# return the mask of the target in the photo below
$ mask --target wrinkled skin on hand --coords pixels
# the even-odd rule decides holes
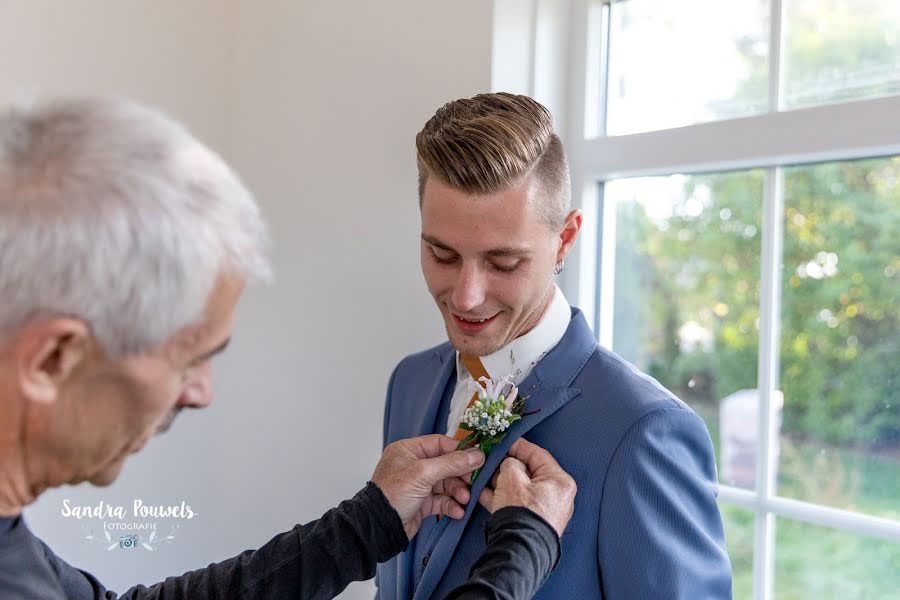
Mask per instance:
[[[486,486],[479,498],[479,503],[492,513],[507,506],[520,506],[528,508],[545,519],[561,537],[573,514],[577,485],[573,478],[565,472],[548,451],[523,439],[519,439],[513,445],[492,479],[492,486]]]
[[[457,451],[457,439],[435,434],[394,442],[386,448],[371,479],[381,490],[400,517],[407,535],[411,539],[419,529],[424,518],[433,515],[443,515],[458,519],[463,517],[470,494],[469,485],[461,478],[484,464],[484,454],[478,449]]]

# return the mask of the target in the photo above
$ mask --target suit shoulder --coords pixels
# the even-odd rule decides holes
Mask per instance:
[[[455,362],[453,346],[448,342],[407,356],[397,364],[391,376],[388,388],[388,403],[395,402],[401,397],[408,397],[412,392],[419,402],[422,395],[433,387],[435,379],[446,361],[453,359]]]
[[[432,347],[406,356],[397,364],[394,370],[395,375],[401,375],[411,371],[415,371],[430,363],[436,357],[443,357],[453,352],[453,346],[448,342],[443,343]]]
[[[694,411],[674,394],[654,379],[623,359],[618,355],[598,345],[572,385],[581,389],[581,393],[592,411],[600,410],[609,425],[616,425],[622,435],[635,424],[649,414],[659,411],[674,411],[694,415]]]

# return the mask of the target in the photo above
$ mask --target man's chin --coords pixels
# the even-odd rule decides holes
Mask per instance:
[[[111,485],[118,477],[124,465],[124,457],[105,467],[91,476],[88,480],[92,485],[103,487]]]
[[[455,349],[465,354],[476,356],[486,356],[495,352],[503,346],[503,344],[499,344],[494,337],[481,334],[467,334],[453,329],[452,324],[446,327],[449,340]]]

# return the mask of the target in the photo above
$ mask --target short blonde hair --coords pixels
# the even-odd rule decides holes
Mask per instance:
[[[444,184],[471,194],[488,194],[504,191],[533,172],[540,187],[538,212],[551,230],[559,230],[563,225],[571,204],[570,180],[566,155],[559,137],[554,133],[552,116],[544,106],[528,96],[501,93],[479,94],[472,98],[455,100],[442,106],[416,136],[420,208],[426,183],[430,176]]]

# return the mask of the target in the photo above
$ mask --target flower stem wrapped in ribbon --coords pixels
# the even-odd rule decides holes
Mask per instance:
[[[472,405],[467,408],[458,427],[470,432],[459,444],[459,450],[477,446],[487,457],[495,445],[504,439],[510,426],[521,418],[525,409],[525,399],[520,397],[512,375],[508,375],[497,380],[481,377],[479,383],[472,381],[469,385],[472,391],[477,393],[477,397]],[[481,470],[477,468],[472,474],[471,480],[474,482]]]

